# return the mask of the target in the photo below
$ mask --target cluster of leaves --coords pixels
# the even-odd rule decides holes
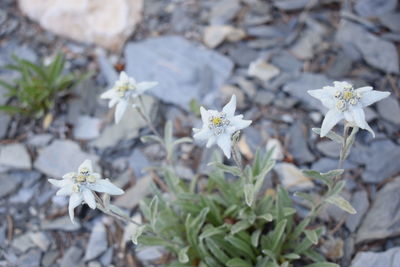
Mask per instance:
[[[14,63],[7,66],[4,68],[19,72],[18,78],[15,79],[13,85],[0,79],[0,86],[4,87],[7,91],[6,96],[11,98],[11,104],[0,106],[0,110],[4,111],[10,114],[20,114],[24,116],[38,118],[42,116],[53,108],[57,96],[64,91],[72,88],[88,76],[86,75],[75,75],[71,73],[64,73],[65,63],[64,57],[59,53],[51,63],[46,65],[42,62],[38,64],[30,61],[13,56]]]
[[[141,210],[148,223],[138,229],[133,237],[134,243],[139,243],[139,248],[145,246],[162,246],[173,254],[175,259],[167,265],[171,267],[198,266],[261,267],[292,266],[297,263],[303,266],[312,266],[329,267],[338,265],[326,261],[315,247],[324,231],[323,227],[312,226],[312,215],[300,220],[296,215],[296,211],[293,207],[292,199],[284,188],[278,187],[275,193],[267,194],[261,191],[265,177],[274,166],[274,162],[271,158],[272,150],[263,155],[257,152],[252,165],[242,169],[238,167],[225,165],[217,155],[214,156],[213,171],[205,178],[206,183],[198,183],[198,176],[194,177],[190,182],[186,182],[176,175],[171,165],[163,167],[161,171],[169,191],[164,193],[159,190],[154,185],[155,196],[151,199],[147,199],[141,202]],[[174,142],[171,137],[166,137],[170,143]]]

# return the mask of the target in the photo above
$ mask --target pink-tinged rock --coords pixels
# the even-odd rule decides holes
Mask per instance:
[[[45,29],[55,33],[72,39],[78,41],[88,43],[94,43],[105,48],[116,51],[122,48],[123,44],[134,31],[137,23],[141,20],[141,14],[143,7],[143,0],[67,0],[18,0],[19,7],[29,18],[39,23]]]

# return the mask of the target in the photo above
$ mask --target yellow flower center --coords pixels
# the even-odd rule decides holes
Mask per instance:
[[[340,100],[336,102],[336,107],[340,110],[346,109],[345,108],[346,106],[346,102],[342,100]]]
[[[81,173],[76,176],[76,181],[80,183],[85,182],[86,180],[86,175]]]
[[[96,180],[96,179],[94,175],[90,175],[89,178],[88,176],[86,180],[90,183],[94,183]]]
[[[213,119],[212,117],[212,124],[215,126],[219,126],[222,122],[222,118],[218,117],[214,117]]]
[[[80,190],[80,186],[78,184],[74,184],[72,187],[72,191],[76,193],[78,193]]]
[[[348,101],[354,97],[355,96],[353,92],[351,91],[344,91],[343,94],[343,99],[347,101]]]

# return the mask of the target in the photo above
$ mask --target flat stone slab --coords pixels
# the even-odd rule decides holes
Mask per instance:
[[[189,110],[189,102],[194,99],[203,104],[203,100],[207,93],[212,92],[216,92],[223,84],[230,75],[233,68],[233,62],[228,58],[199,44],[193,43],[181,37],[175,36],[165,36],[146,40],[141,42],[133,43],[128,43],[125,49],[125,56],[127,64],[126,69],[128,75],[132,76],[138,81],[156,81],[160,84],[148,92],[165,102],[177,105],[186,110]]]
[[[357,253],[357,254],[352,263],[351,267],[398,267],[400,263],[400,247],[396,247],[383,252],[361,252]]]

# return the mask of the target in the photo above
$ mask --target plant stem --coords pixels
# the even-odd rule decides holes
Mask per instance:
[[[109,209],[105,208],[105,206],[102,199],[95,193],[94,194],[95,198],[98,205],[97,206],[98,209],[104,213],[115,218],[125,222],[128,223],[132,223],[138,226],[141,226],[141,224],[134,221],[131,218],[122,216],[122,215],[116,213]]]
[[[162,136],[161,135],[157,130],[153,124],[152,123],[150,118],[145,110],[145,107],[142,96],[138,96],[139,102],[139,107],[137,107],[137,109],[140,115],[145,121],[152,132],[162,140],[163,140]]]

